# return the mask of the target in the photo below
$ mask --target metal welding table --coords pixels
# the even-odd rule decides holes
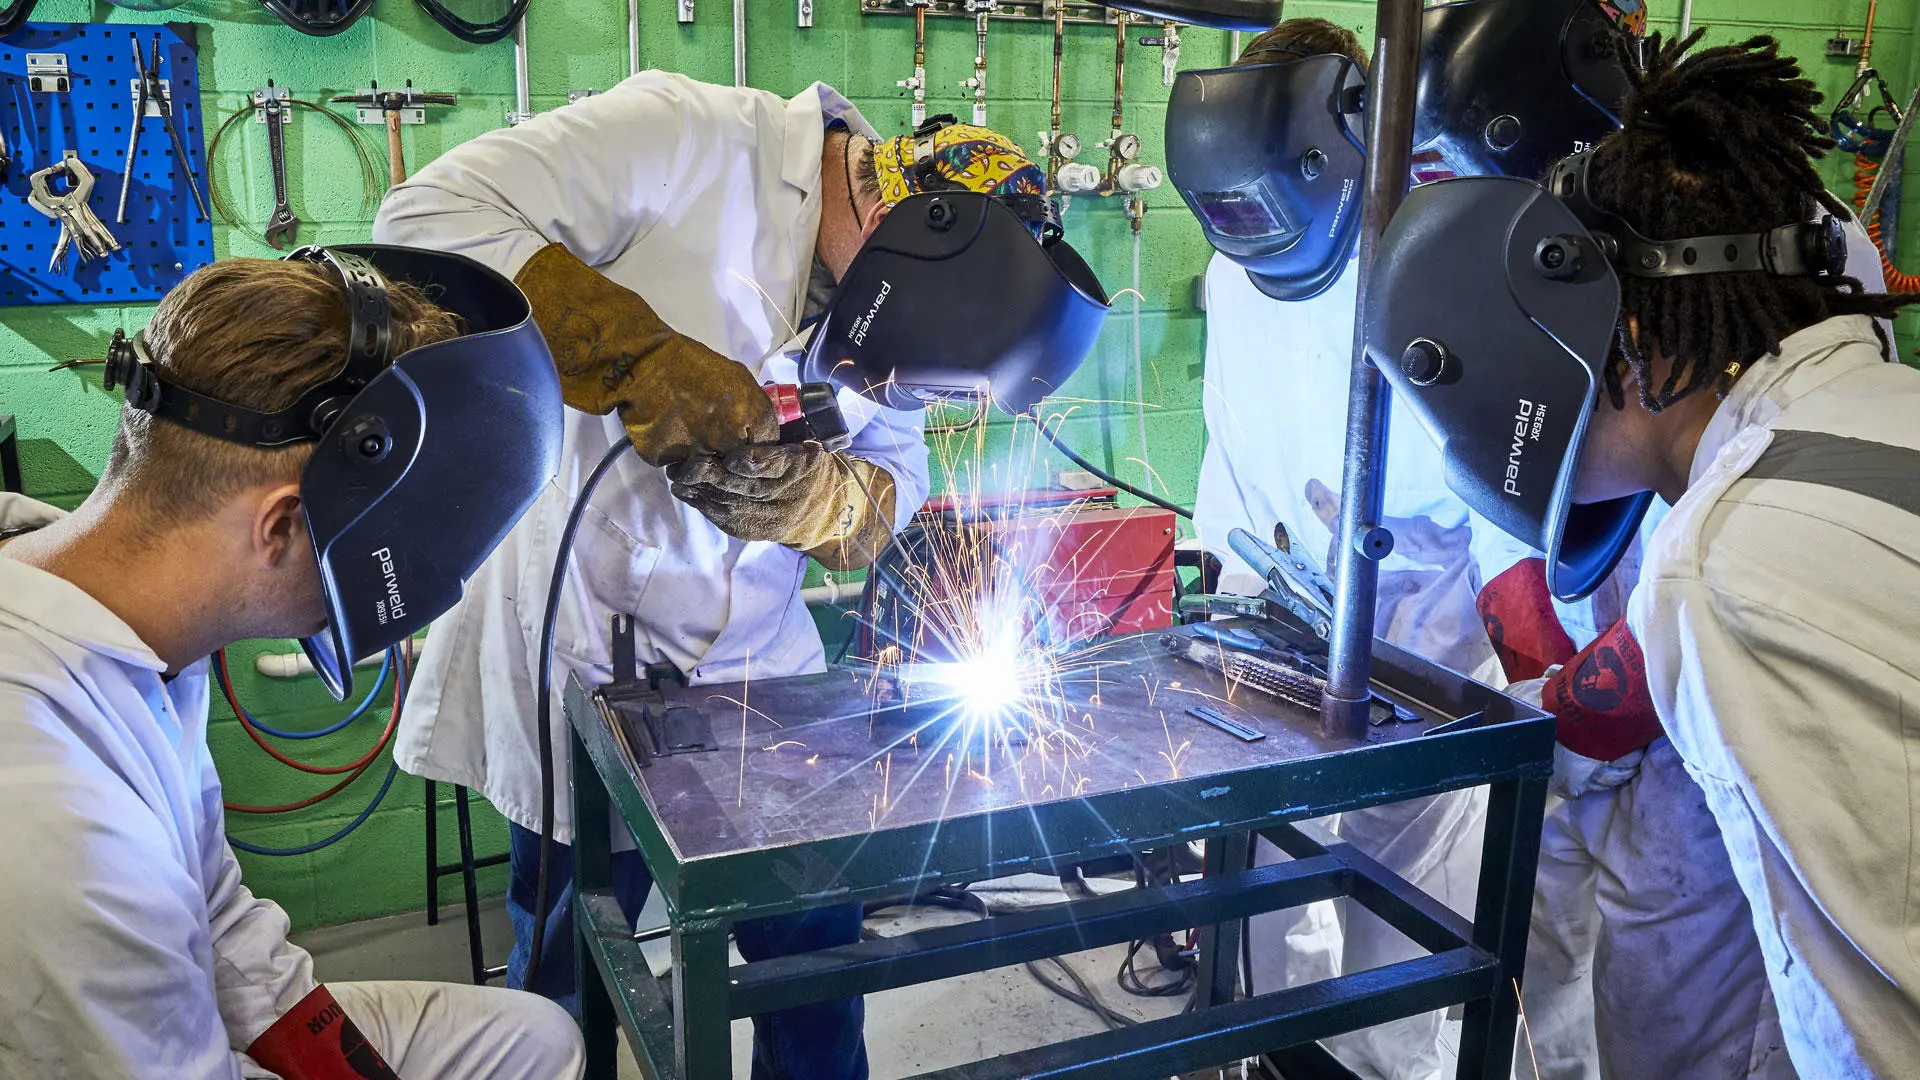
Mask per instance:
[[[1019,769],[1001,761],[989,782],[949,772],[945,750],[893,747],[870,731],[863,677],[847,671],[674,691],[669,699],[699,709],[711,723],[719,751],[667,757],[631,770],[584,687],[568,685],[578,967],[589,1077],[614,1077],[618,1022],[650,1080],[732,1080],[730,1021],[759,1013],[927,982],[1201,926],[1198,1000],[1188,1013],[927,1074],[969,1080],[1036,1075],[1106,1080],[1163,1077],[1264,1053],[1289,1077],[1350,1076],[1313,1040],[1464,1002],[1459,1077],[1508,1077],[1553,733],[1544,714],[1383,643],[1375,642],[1375,689],[1427,718],[1375,727],[1364,746],[1323,738],[1318,716],[1241,688],[1224,709],[1268,736],[1250,744],[1191,718],[1184,710],[1228,689],[1207,671],[1167,656],[1146,635],[1109,644],[1097,674],[1067,687],[1085,757],[1029,753]],[[729,924],[831,904],[879,898],[1191,841],[1205,841],[1206,877],[1166,887],[1138,889],[828,950],[729,967]],[[1484,784],[1491,786],[1477,908],[1471,924],[1352,848],[1292,821]],[[1240,919],[1341,895],[1367,907],[1426,951],[1412,960],[1236,1001]],[[672,998],[652,975],[610,892],[610,802],[633,835],[671,914]],[[1247,870],[1253,832],[1274,841],[1293,860]]]

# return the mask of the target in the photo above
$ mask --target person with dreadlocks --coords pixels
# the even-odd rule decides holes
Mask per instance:
[[[1920,373],[1894,363],[1884,320],[1920,296],[1882,294],[1846,272],[1845,212],[1812,165],[1833,144],[1820,134],[1817,91],[1770,37],[1693,52],[1698,35],[1629,53],[1623,129],[1555,167],[1544,185],[1474,179],[1416,190],[1380,244],[1368,344],[1401,400],[1442,443],[1452,483],[1491,522],[1546,552],[1545,587],[1561,600],[1585,594],[1614,566],[1655,494],[1673,506],[1651,538],[1617,643],[1624,687],[1640,672],[1659,728],[1607,823],[1609,830],[1687,836],[1691,854],[1614,842],[1594,850],[1603,894],[1666,890],[1675,907],[1640,913],[1674,955],[1696,958],[1714,977],[1665,982],[1670,963],[1620,979],[1599,999],[1603,1073],[1616,1076],[1797,1075],[1825,1077],[1907,1076],[1920,1058],[1920,927],[1911,915],[1920,739],[1908,702],[1920,701],[1920,623],[1905,600],[1920,586],[1920,435],[1909,418],[1920,405]],[[1691,1017],[1711,1020],[1684,1069],[1632,1050],[1635,1041],[1676,1046]],[[1515,417],[1488,454],[1487,416]],[[1629,1061],[1607,1060],[1609,1014]],[[1642,797],[1660,791],[1659,821]]]
[[[1920,728],[1913,723],[1920,671],[1911,598],[1920,588],[1920,434],[1920,373],[1893,362],[1885,320],[1920,296],[1872,294],[1850,277],[1830,281],[1751,272],[1670,278],[1623,277],[1620,327],[1575,498],[1587,501],[1652,489],[1674,506],[1655,542],[1628,611],[1661,722],[1718,821],[1754,920],[1790,1056],[1803,1076],[1908,1076],[1920,1060],[1920,926],[1910,906],[1920,874],[1911,846],[1920,823]],[[1697,36],[1656,49],[1638,78],[1627,128],[1593,154],[1593,200],[1648,237],[1693,236],[1763,230],[1804,219],[1812,205],[1845,216],[1811,163],[1834,144],[1820,133],[1819,94],[1769,37],[1685,56]]]

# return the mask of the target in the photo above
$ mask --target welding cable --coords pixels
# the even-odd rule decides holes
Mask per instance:
[[[534,919],[527,964],[521,985],[535,987],[543,950],[546,922],[550,913],[549,889],[556,804],[551,707],[552,669],[558,610],[574,539],[593,492],[624,451],[632,448],[631,438],[624,437],[609,448],[586,479],[571,508],[559,542],[545,609],[539,650],[537,714],[538,756],[541,779],[541,823]]]
[[[383,688],[392,668],[394,651],[391,647],[383,656],[383,662],[374,685],[359,704],[345,717],[323,728],[304,732],[285,731],[270,726],[248,713],[248,719],[258,731],[266,735],[289,740],[311,740],[331,735],[345,728],[365,713]],[[216,676],[220,681],[224,693],[237,715],[245,712],[238,705],[224,666],[216,666]]]
[[[223,807],[229,812],[252,814],[280,814],[306,808],[329,799],[349,787],[365,773],[377,756],[390,742],[394,727],[390,725],[372,754],[363,759],[364,763],[340,781],[320,793],[294,802],[270,806],[258,806],[223,800]],[[396,713],[401,709],[404,698],[405,674],[396,673],[391,707]]]
[[[1109,1006],[1073,967],[1060,957],[1048,957],[1048,961],[1066,975],[1077,988],[1077,992],[1062,986],[1043,974],[1037,962],[1029,961],[1024,965],[1031,976],[1045,988],[1057,995],[1096,1014],[1109,1029],[1114,1030],[1138,1025],[1139,1021],[1117,1012]]]
[[[366,807],[352,821],[330,836],[318,841],[292,848],[272,848],[255,845],[228,835],[229,846],[238,850],[261,856],[285,857],[309,854],[337,843],[349,835],[368,819],[384,798],[399,770],[396,762],[391,766],[379,789]]]
[[[1105,483],[1131,495],[1190,520],[1194,517],[1193,512],[1153,493],[1134,486],[1099,468],[1064,444],[1044,421],[1037,424],[1038,431],[1064,456],[1076,465]]]
[[[347,837],[368,820],[384,799],[399,771],[397,762],[392,764],[380,787],[365,808],[349,823],[326,838],[296,847],[276,848],[255,845],[228,835],[227,840],[231,847],[251,854],[273,857],[288,857],[308,854],[334,845]],[[394,718],[397,722],[404,701],[404,689],[408,668],[404,657],[395,683]]]
[[[392,734],[398,722],[400,709],[394,709],[379,742],[360,759],[343,766],[316,766],[290,757],[267,743],[251,718],[240,705],[233,693],[224,648],[215,653],[215,670],[224,693],[242,728],[255,743],[277,761],[293,769],[315,775],[338,775],[359,769],[375,758]],[[396,695],[400,686],[396,682]]]

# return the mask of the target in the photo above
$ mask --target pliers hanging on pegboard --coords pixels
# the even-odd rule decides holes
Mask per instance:
[[[176,167],[185,173],[189,188],[202,218],[210,220],[208,208],[193,174],[192,164],[173,116],[168,89],[159,77],[162,41],[157,33],[153,39],[151,64],[144,58],[137,35],[129,38],[138,79],[133,87],[134,111],[129,127],[129,140],[125,160],[125,172],[115,222],[127,222],[126,208],[139,138],[149,106],[154,106],[163,121],[171,142]]]

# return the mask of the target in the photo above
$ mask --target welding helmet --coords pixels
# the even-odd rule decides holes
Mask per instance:
[[[407,638],[458,601],[465,581],[500,541],[558,469],[563,413],[558,374],[524,296],[506,277],[462,255],[378,245],[303,248],[286,257],[332,267],[344,280],[352,329],[348,357],[339,371],[285,409],[268,413],[239,407],[169,382],[150,362],[143,335],[116,332],[107,362],[106,387],[124,386],[128,406],[211,437],[246,446],[272,448],[307,442],[317,444],[300,478],[301,499],[325,597],[327,626],[301,644],[329,691],[339,700],[352,693],[352,663]],[[388,281],[409,282],[463,322],[464,335],[390,356]]]
[[[1606,579],[1633,537],[1652,497],[1650,493],[1580,505],[1571,501],[1589,423],[1598,405],[1620,315],[1619,274],[1653,278],[1709,273],[1752,272],[1831,279],[1844,272],[1846,246],[1840,223],[1830,217],[1752,233],[1651,241],[1591,202],[1586,183],[1591,151],[1555,165],[1546,186],[1517,178],[1469,177],[1441,181],[1414,189],[1379,241],[1367,305],[1367,349],[1402,404],[1440,445],[1450,490],[1496,526],[1547,555],[1548,583],[1555,596],[1570,602],[1584,597]]]
[[[808,344],[802,367],[803,381],[831,381],[891,408],[916,411],[935,398],[989,396],[1011,415],[1024,414],[1072,375],[1093,346],[1108,311],[1107,296],[1090,268],[1053,228],[1036,239],[1028,220],[999,198],[967,189],[908,195],[883,218],[846,271]]]
[[[1168,176],[1199,221],[1210,246],[1246,269],[1251,280],[1264,294],[1279,300],[1302,300],[1318,295],[1335,282],[1352,256],[1361,224],[1359,201],[1364,168],[1362,103],[1368,77],[1359,65],[1344,55],[1322,54],[1289,61],[1179,73],[1167,107],[1166,134]]]
[[[10,36],[28,21],[39,0],[0,0],[0,38]]]
[[[261,0],[262,4],[289,26],[309,35],[323,37],[335,35],[347,29],[371,8],[372,0]]]
[[[1537,180],[1560,158],[1588,147],[1621,126],[1621,108],[1628,86],[1617,56],[1618,32],[1641,33],[1645,24],[1644,0],[1453,0],[1424,10],[1415,123],[1415,150],[1435,149],[1457,175],[1502,175]]]

